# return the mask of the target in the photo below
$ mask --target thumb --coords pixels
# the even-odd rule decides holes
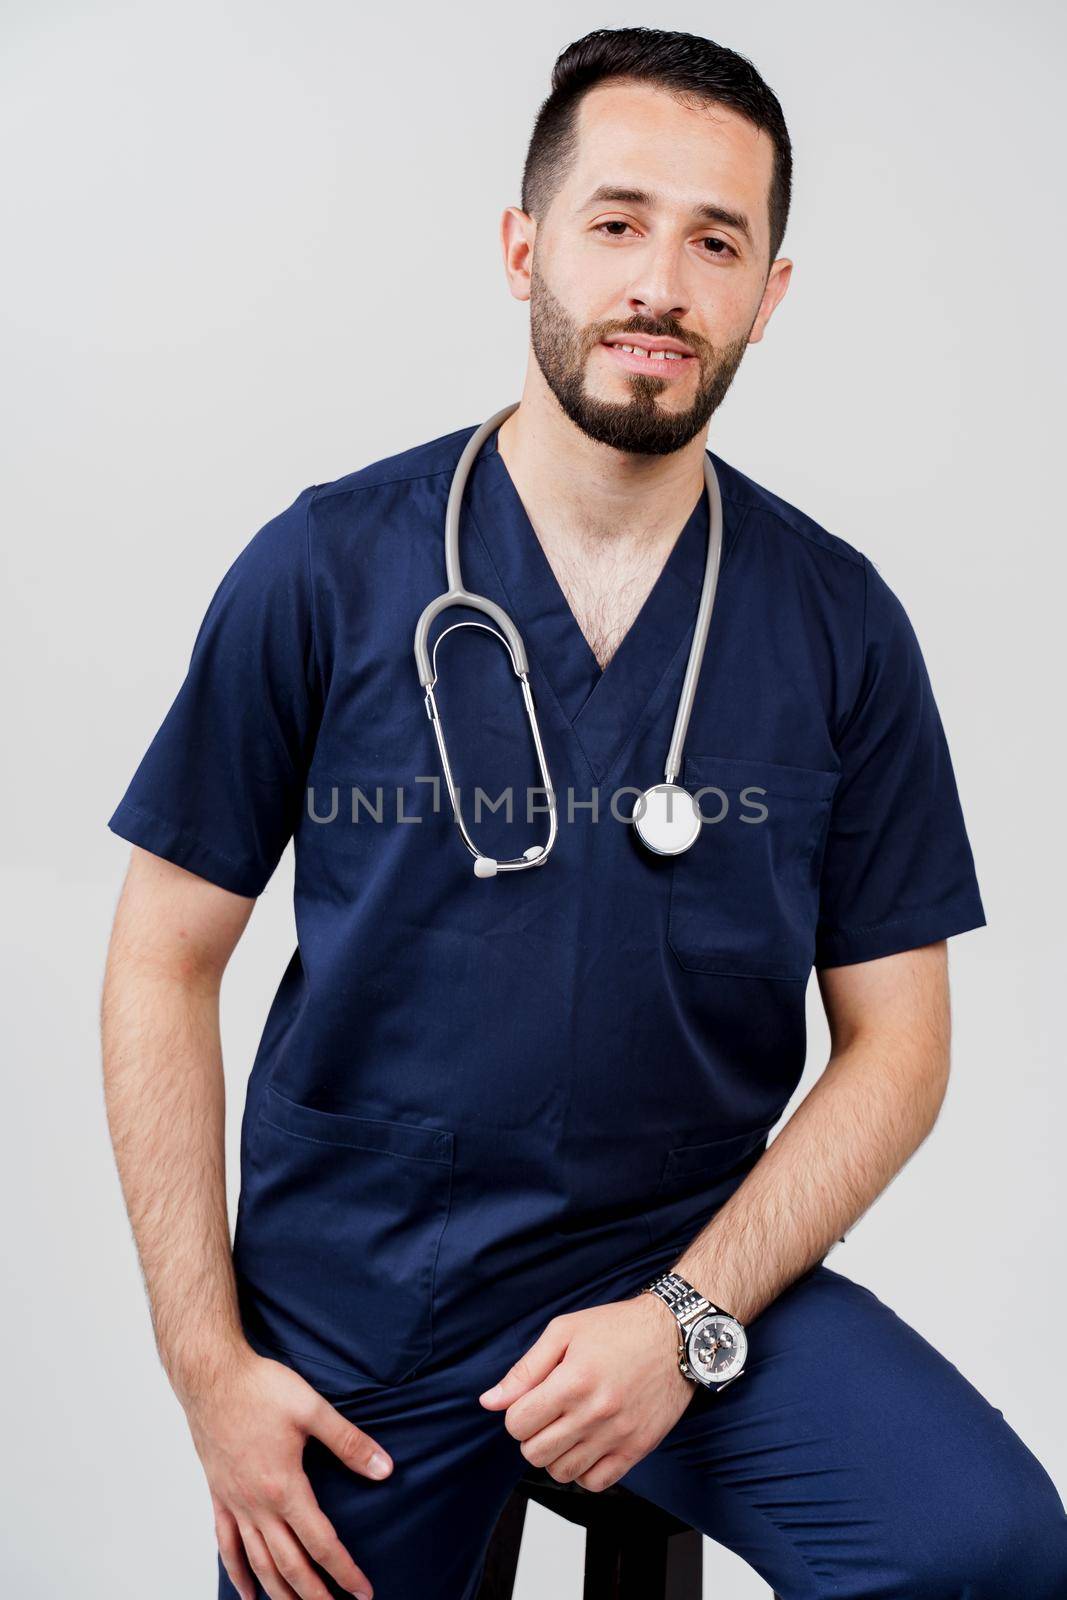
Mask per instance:
[[[368,1434],[350,1422],[324,1398],[320,1397],[307,1425],[307,1432],[320,1440],[350,1469],[362,1475],[377,1479],[388,1476],[394,1465],[387,1452]]]
[[[560,1361],[566,1351],[570,1337],[569,1319],[566,1314],[552,1319],[536,1341],[505,1374],[499,1381],[479,1396],[480,1403],[488,1409],[506,1408],[523,1394],[544,1380]]]

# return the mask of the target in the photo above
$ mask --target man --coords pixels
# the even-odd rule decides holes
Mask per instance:
[[[116,919],[104,991],[105,1074],[111,1127],[165,1368],[186,1412],[215,1506],[221,1596],[471,1600],[497,1513],[530,1463],[595,1492],[620,1481],[740,1553],[786,1600],[825,1595],[1052,1599],[1067,1593],[1067,1518],[1047,1474],[993,1406],[874,1294],[823,1261],[923,1140],[940,1109],[950,1061],[946,940],[985,921],[944,735],[920,651],[901,604],[865,556],[714,455],[724,521],[715,611],[678,777],[706,818],[693,848],[673,859],[645,851],[619,798],[659,780],[693,633],[711,524],[704,471],[707,426],[749,344],[759,342],[788,284],[792,263],[778,255],[789,207],[791,148],[778,102],[748,61],[702,38],[628,28],[594,33],[563,52],[529,146],[521,206],[504,213],[501,238],[511,293],[531,303],[531,352],[520,405],[478,450],[460,522],[465,583],[509,612],[523,636],[560,822],[545,863],[478,882],[440,790],[437,751],[411,654],[416,620],[442,587],[447,492],[470,427],[301,494],[244,547],[207,608],[184,683],[109,825],[136,846]],[[438,695],[467,823],[502,858],[544,840],[544,804],[477,811],[478,793],[534,795],[539,779],[509,661],[483,629],[441,634]],[[242,1185],[231,1261],[225,1198],[218,994],[226,962],[291,835],[299,944],[280,983],[253,1066],[242,1128]],[[766,1143],[804,1069],[804,988],[815,966],[833,1047],[824,1075],[772,1143]]]

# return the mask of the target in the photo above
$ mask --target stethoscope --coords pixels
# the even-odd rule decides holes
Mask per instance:
[[[558,832],[557,808],[530,687],[528,661],[522,638],[510,617],[496,602],[465,589],[460,566],[459,531],[461,502],[471,466],[487,437],[517,409],[517,402],[503,408],[478,428],[464,447],[453,476],[446,509],[445,554],[448,589],[425,607],[416,626],[414,648],[419,678],[425,690],[425,706],[435,734],[453,812],[462,840],[474,857],[474,874],[480,878],[545,864]],[[437,680],[436,652],[444,636],[461,627],[480,628],[501,640],[507,650],[520,686],[539,765],[548,811],[548,835],[544,843],[532,845],[519,857],[499,860],[484,855],[473,841],[463,819],[441,722],[433,691]],[[681,768],[684,742],[705,650],[717,583],[722,541],[722,510],[718,479],[707,451],[703,462],[709,503],[709,535],[705,571],[694,632],[664,771],[664,780],[645,791],[636,802],[631,822],[643,844],[656,855],[675,856],[689,849],[699,835],[702,820],[696,798],[675,781]],[[466,620],[453,623],[439,633],[430,654],[427,645],[429,626],[442,610],[459,605],[485,613],[497,626]]]

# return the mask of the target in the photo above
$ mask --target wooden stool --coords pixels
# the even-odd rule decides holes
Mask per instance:
[[[596,1494],[575,1483],[559,1484],[545,1469],[530,1466],[519,1481],[499,1517],[487,1551],[477,1600],[512,1600],[527,1504],[532,1500],[586,1530],[583,1600],[701,1600],[703,1560],[701,1533],[618,1483]]]
[[[600,1492],[592,1492],[575,1483],[561,1485],[543,1468],[529,1467],[515,1488],[496,1524],[488,1549],[477,1600],[512,1600],[527,1503],[532,1500],[586,1530],[583,1600],[702,1600],[702,1545],[700,1533],[617,1483]]]

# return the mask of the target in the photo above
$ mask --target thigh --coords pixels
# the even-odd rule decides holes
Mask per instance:
[[[498,1515],[526,1465],[516,1441],[502,1428],[500,1416],[481,1407],[477,1396],[501,1375],[513,1359],[510,1335],[502,1335],[475,1355],[448,1365],[438,1365],[392,1388],[369,1382],[363,1389],[334,1389],[327,1370],[320,1373],[306,1360],[264,1348],[263,1353],[294,1366],[350,1421],[372,1434],[389,1452],[395,1465],[388,1479],[376,1481],[350,1471],[318,1439],[308,1439],[303,1464],[320,1505],[373,1585],[375,1600],[474,1600],[485,1552]],[[219,1558],[219,1600],[238,1600]],[[331,1596],[347,1594],[318,1568]],[[265,1594],[257,1584],[257,1600]]]
[[[1048,1474],[997,1410],[934,1348],[869,1290],[821,1265],[791,1286],[752,1323],[749,1361],[742,1377],[719,1397],[699,1389],[677,1425],[621,1482],[737,1552],[786,1600],[810,1600],[814,1597],[906,1597],[916,1600],[1003,1600],[1007,1595],[1053,1600],[1067,1596],[1067,1516]]]

